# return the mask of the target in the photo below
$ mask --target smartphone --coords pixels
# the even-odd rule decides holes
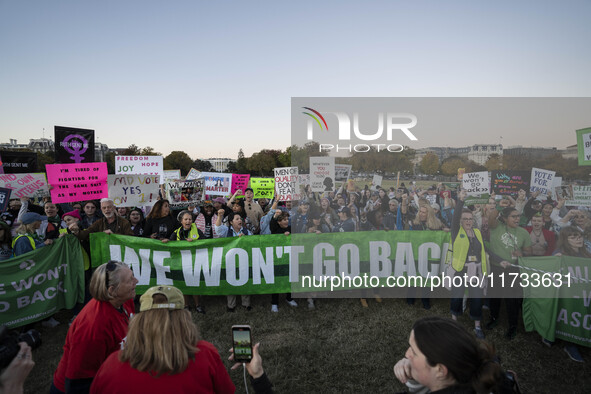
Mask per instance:
[[[232,325],[232,335],[234,355],[234,361],[239,362],[245,363],[249,363],[252,359],[253,354],[252,347],[251,329],[249,325]]]

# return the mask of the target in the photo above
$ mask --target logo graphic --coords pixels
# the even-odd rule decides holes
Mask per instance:
[[[76,134],[70,134],[63,140],[62,144],[65,150],[74,155],[69,158],[75,161],[73,163],[81,163],[84,159],[83,154],[87,151],[88,147],[88,142],[85,138],[80,135]],[[70,140],[74,140],[75,138],[81,142],[70,142]]]
[[[326,131],[328,131],[328,126],[326,121],[322,115],[317,111],[311,108],[307,107],[303,107],[303,108],[308,110],[319,116],[322,120],[324,124],[326,127]],[[323,128],[322,125],[316,116],[313,115],[307,112],[303,112],[303,114],[305,114],[316,120],[322,131]],[[308,137],[307,137],[310,141],[312,138],[312,127],[308,127]]]

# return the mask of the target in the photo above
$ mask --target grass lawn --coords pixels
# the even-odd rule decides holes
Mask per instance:
[[[393,366],[404,354],[408,346],[408,336],[413,322],[420,317],[434,315],[449,316],[449,299],[432,300],[432,310],[424,310],[419,299],[411,308],[403,299],[384,299],[382,304],[368,298],[369,308],[362,308],[358,299],[318,299],[316,310],[308,310],[306,301],[302,299],[298,308],[291,308],[280,295],[279,313],[270,313],[270,295],[253,296],[253,311],[247,312],[239,307],[235,313],[225,312],[225,297],[202,297],[208,314],[193,314],[203,338],[215,344],[225,361],[232,343],[231,328],[232,324],[249,324],[252,328],[253,342],[261,342],[260,348],[264,367],[275,387],[276,393],[391,393],[404,391],[405,387],[396,380],[392,371]],[[566,354],[560,341],[551,348],[544,347],[537,333],[525,333],[521,326],[516,339],[510,342],[503,339],[505,316],[501,315],[501,324],[494,330],[487,332],[487,339],[495,345],[505,368],[516,370],[523,393],[591,393],[591,348],[581,348],[582,355],[588,361],[583,364],[572,362]],[[63,310],[55,317],[63,323],[55,329],[45,329],[38,325],[43,337],[43,345],[32,353],[36,364],[25,385],[25,393],[48,393],[53,373],[60,359],[71,313]],[[244,393],[242,369],[230,373],[239,393]],[[467,314],[459,321],[471,330],[472,326]],[[231,363],[226,361],[228,369]]]

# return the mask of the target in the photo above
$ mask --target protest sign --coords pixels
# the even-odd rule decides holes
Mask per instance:
[[[46,165],[48,179],[48,183],[54,187],[51,191],[52,202],[56,203],[73,202],[104,198],[108,197],[108,188],[107,181],[108,177],[107,166],[106,162],[99,162],[97,163],[50,164]]]
[[[531,171],[530,186],[530,192],[540,191],[540,196],[544,197],[548,192],[552,190],[555,173],[555,171],[547,170],[533,167]]]
[[[6,151],[2,150],[0,154],[3,172],[9,174],[14,174],[33,173],[37,171],[37,153],[32,152]]]
[[[349,179],[352,166],[353,165],[339,164],[335,164],[335,181],[338,182],[345,182]]]
[[[163,156],[119,156],[115,156],[115,174],[120,175],[158,175],[161,183],[164,183],[163,162]]]
[[[110,198],[114,200],[114,206],[121,207],[153,206],[158,199],[160,186],[158,176],[154,175],[108,175],[108,193]]]
[[[49,195],[48,183],[44,173],[33,173],[31,174],[4,174],[0,175],[0,187],[12,190],[11,198],[24,198],[22,197],[37,198],[44,197]]]
[[[178,169],[176,170],[164,170],[163,173],[164,178],[163,182],[170,181],[178,180],[182,178],[181,177],[180,170]]]
[[[94,162],[95,146],[95,141],[94,130],[74,128],[68,127],[54,126],[55,140],[55,157],[56,163],[87,163]]]
[[[465,168],[458,168],[457,173],[457,180],[461,182],[463,180],[463,176],[465,172]]]
[[[591,128],[576,130],[577,138],[578,158],[578,162],[579,166],[587,165],[591,165]]]
[[[583,346],[591,347],[591,316],[590,312],[591,293],[589,281],[588,259],[575,257],[561,256],[554,256],[542,258],[520,258],[518,263],[522,266],[521,273],[526,273],[529,278],[534,279],[532,273],[536,272],[541,279],[537,284],[533,281],[529,281],[524,287],[523,319],[526,331],[536,331],[545,339],[553,341],[557,338]],[[555,285],[559,280],[563,282],[561,286]]]
[[[374,190],[376,190],[381,187],[383,180],[383,176],[375,174],[374,173],[372,181],[372,185],[371,189]]]
[[[71,309],[75,304],[84,302],[84,271],[81,245],[77,238],[72,235],[68,235],[57,239],[52,244],[4,261],[0,266],[0,324],[13,328],[25,325],[48,318],[61,309]]]
[[[560,188],[562,185],[562,177],[555,176],[553,180],[551,191],[552,191],[552,198],[554,201],[558,200],[558,197],[556,193],[556,188]]]
[[[194,180],[185,180],[169,181],[165,183],[165,194],[172,208],[185,208],[189,206],[194,206],[199,205],[204,191],[204,179],[196,179]]]
[[[306,197],[306,188],[309,188],[310,182],[310,175],[308,174],[300,174],[298,169],[298,175],[296,185],[296,192],[293,196],[293,200],[300,200]]]
[[[5,188],[0,187],[0,212],[5,212],[8,206],[9,198],[10,200],[11,189]]]
[[[199,171],[193,168],[191,168],[185,179],[187,180],[191,180],[198,179],[202,177],[202,173]]]
[[[310,157],[310,179],[311,191],[314,192],[334,191],[335,165],[334,157]]]
[[[465,200],[465,205],[483,204],[487,204],[490,196],[489,176],[487,171],[480,172],[463,173],[462,186],[464,190],[466,190],[468,196]]]
[[[522,189],[527,192],[529,189],[529,185],[530,173],[526,171],[496,170],[491,172],[492,176],[491,184],[493,192],[498,195],[510,195],[514,197],[518,194],[519,190]]]
[[[566,205],[575,207],[579,206],[583,206],[590,207],[591,205],[591,186],[582,186],[572,185],[572,198],[566,202]]]
[[[209,196],[226,196],[230,195],[232,174],[228,173],[206,172],[202,172],[201,174],[204,181],[205,194]]]
[[[274,178],[250,178],[250,185],[253,190],[255,199],[262,198],[272,199],[274,195],[275,191],[275,182]]]
[[[554,195],[557,196],[553,199],[557,200],[558,199],[565,199],[568,206],[569,200],[572,200],[573,196],[573,192],[572,185],[563,185],[561,186],[556,186],[554,191]]]
[[[250,179],[250,175],[248,174],[232,174],[232,184],[230,194],[234,194],[237,190],[241,190],[243,194],[235,196],[238,198],[243,197],[245,190],[248,186],[249,181]]]
[[[294,195],[298,194],[297,184],[298,178],[298,167],[282,167],[280,168],[275,168],[274,171],[276,192],[277,192],[278,201],[289,201],[294,200]]]

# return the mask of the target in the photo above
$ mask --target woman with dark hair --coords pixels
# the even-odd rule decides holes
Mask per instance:
[[[68,393],[88,393],[93,379],[101,365],[110,354],[120,348],[126,337],[129,322],[135,310],[134,306],[135,288],[138,281],[129,267],[125,263],[114,261],[109,261],[96,269],[92,277],[89,290],[93,298],[82,310],[74,320],[69,329],[64,346],[64,352],[54,375],[53,382],[49,394]]]
[[[130,393],[134,392],[153,393],[234,393],[235,388],[215,346],[208,342],[200,340],[197,327],[193,322],[190,312],[185,310],[182,292],[177,288],[170,286],[157,286],[149,289],[140,299],[140,311],[129,324],[129,329],[125,343],[120,350],[110,355],[103,364],[92,383],[90,393]]]
[[[278,234],[291,235],[291,227],[289,223],[289,213],[280,210],[276,210],[270,222],[270,226],[271,234]],[[278,313],[278,304],[279,294],[271,294],[271,312]],[[294,307],[298,306],[297,302],[292,298],[291,293],[286,293],[286,301],[290,306]],[[305,206],[309,207],[309,204],[305,205]],[[303,229],[301,233],[305,232]]]
[[[144,232],[145,221],[144,214],[141,208],[135,207],[129,212],[129,221],[134,235],[139,237],[143,236]]]
[[[479,341],[460,324],[452,320],[439,317],[426,317],[415,322],[409,338],[409,346],[404,358],[394,366],[394,372],[399,381],[410,387],[419,384],[427,388],[430,393],[479,393],[486,394],[498,391],[503,378],[503,372],[495,357],[492,347],[483,342]]]
[[[171,214],[169,201],[165,199],[161,199],[156,202],[146,218],[146,222],[144,228],[144,237],[148,237],[161,240],[165,239],[168,240],[174,231],[179,227],[178,223]]]
[[[98,211],[96,202],[91,200],[91,201],[85,201],[82,207],[83,211],[81,218],[80,225],[80,229],[83,230],[88,228],[101,217],[100,209]]]

